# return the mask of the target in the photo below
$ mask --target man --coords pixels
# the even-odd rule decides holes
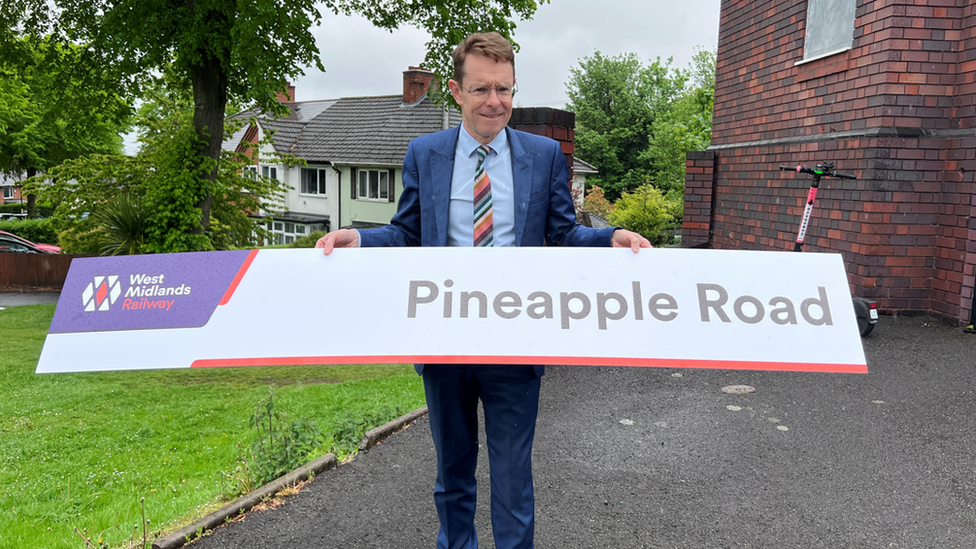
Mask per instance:
[[[329,233],[317,242],[327,256],[334,247],[381,246],[603,246],[649,248],[651,243],[636,233],[614,228],[598,230],[577,225],[568,183],[568,171],[564,155],[556,141],[507,128],[515,92],[514,53],[511,44],[497,33],[469,35],[454,51],[454,78],[447,83],[462,112],[462,126],[416,138],[410,143],[403,165],[403,189],[396,214],[387,227],[360,231],[344,230]],[[475,473],[478,450],[478,400],[483,401],[491,483],[491,516],[496,549],[533,548],[534,514],[531,457],[543,367],[482,365],[462,366],[428,364],[416,366],[423,379],[437,461],[434,497],[440,522],[437,549],[472,549],[478,547],[474,523],[476,499]]]

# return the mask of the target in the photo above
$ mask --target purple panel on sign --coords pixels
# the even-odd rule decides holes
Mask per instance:
[[[183,253],[76,259],[71,264],[50,328],[50,333],[63,333],[199,327],[206,324],[248,257],[249,251],[238,251]]]

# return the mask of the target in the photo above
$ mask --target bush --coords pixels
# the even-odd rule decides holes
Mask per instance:
[[[287,246],[291,248],[314,248],[316,241],[327,233],[324,231],[315,231],[307,235],[297,239],[292,243]]]
[[[613,210],[615,206],[605,197],[603,189],[599,186],[593,186],[586,194],[582,210],[599,216],[606,219]]]
[[[31,219],[29,220],[18,220],[0,221],[0,230],[11,233],[33,242],[38,243],[58,244],[58,238],[57,233],[50,219]]]
[[[13,214],[18,214],[27,211],[27,203],[20,204],[14,203],[16,204],[4,204],[0,205],[0,213]],[[54,207],[50,205],[36,205],[36,214],[41,218],[47,218],[53,216]]]
[[[644,184],[631,193],[624,193],[619,200],[615,203],[613,211],[609,215],[608,219],[611,224],[636,232],[644,236],[655,246],[669,245],[673,237],[673,229],[678,222],[681,205],[667,200],[658,189],[649,184]]]

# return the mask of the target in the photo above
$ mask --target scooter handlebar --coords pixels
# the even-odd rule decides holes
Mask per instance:
[[[795,171],[799,173],[804,173],[814,175],[819,173],[812,169],[804,167],[801,165],[794,166],[780,165],[779,168],[783,170]],[[820,172],[820,175],[829,177],[855,180],[857,177],[852,174],[841,173],[832,171],[826,171],[824,172]]]

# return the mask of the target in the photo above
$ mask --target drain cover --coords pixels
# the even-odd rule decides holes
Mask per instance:
[[[746,394],[751,393],[757,391],[754,387],[746,385],[731,385],[722,388],[722,391],[729,394]]]

